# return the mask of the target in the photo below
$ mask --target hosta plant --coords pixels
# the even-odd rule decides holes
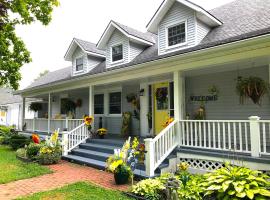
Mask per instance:
[[[226,163],[225,167],[219,169],[211,173],[205,175],[206,180],[201,185],[205,191],[205,196],[213,196],[217,199],[223,200],[232,199],[256,199],[260,200],[265,199],[270,199],[270,185],[268,176],[259,171],[254,171],[250,169],[243,167],[236,166],[232,166]]]

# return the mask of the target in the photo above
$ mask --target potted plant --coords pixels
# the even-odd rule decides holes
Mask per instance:
[[[84,122],[87,127],[88,127],[88,131],[91,132],[92,130],[92,125],[94,118],[91,116],[85,115],[84,118]]]
[[[100,139],[104,139],[104,137],[107,133],[107,129],[103,128],[101,128],[97,130],[97,133]]]
[[[130,133],[131,125],[131,119],[132,113],[130,112],[124,112],[122,116],[123,118],[121,133],[121,134],[123,137],[127,137]]]
[[[256,104],[260,105],[262,97],[268,92],[269,86],[267,82],[260,78],[251,76],[246,78],[239,76],[237,79],[237,83],[236,88],[238,95],[239,93],[240,99],[240,104],[243,104],[245,99],[248,98],[249,98],[254,102],[252,103]]]

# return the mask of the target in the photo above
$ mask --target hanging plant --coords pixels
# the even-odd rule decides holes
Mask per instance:
[[[74,112],[76,108],[76,103],[69,99],[62,99],[61,104],[61,110],[62,110],[67,114],[70,112]]]
[[[168,97],[168,91],[166,87],[162,88],[157,88],[155,96],[156,96],[157,101],[158,101],[162,103],[166,102]]]
[[[80,108],[82,105],[82,99],[77,99],[76,103],[76,107]]]
[[[267,82],[262,79],[258,77],[252,77],[252,76],[245,78],[239,76],[237,79],[237,83],[236,88],[238,95],[239,93],[240,99],[240,104],[244,104],[244,100],[247,98],[250,98],[253,102],[255,104],[261,105],[261,100],[264,95],[268,92],[269,86]]]
[[[42,104],[40,103],[32,102],[30,105],[29,109],[32,111],[36,112],[42,110]]]

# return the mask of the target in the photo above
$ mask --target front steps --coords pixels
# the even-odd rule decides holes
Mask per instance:
[[[75,163],[93,167],[101,170],[105,170],[106,162],[109,156],[113,154],[114,153],[114,149],[121,149],[125,141],[120,139],[89,139],[86,143],[80,144],[78,148],[73,149],[67,156],[63,156],[63,159]],[[135,169],[134,173],[137,178],[148,178],[148,177],[145,173],[145,167],[144,165],[140,165]],[[163,169],[167,168],[169,165],[169,160],[165,160],[156,171],[155,177],[156,176],[157,176],[161,173]]]

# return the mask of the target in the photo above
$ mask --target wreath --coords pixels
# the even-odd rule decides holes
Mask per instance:
[[[168,91],[167,88],[158,88],[156,91],[155,97],[156,95],[156,100],[160,102],[166,102],[167,100],[168,95]]]

